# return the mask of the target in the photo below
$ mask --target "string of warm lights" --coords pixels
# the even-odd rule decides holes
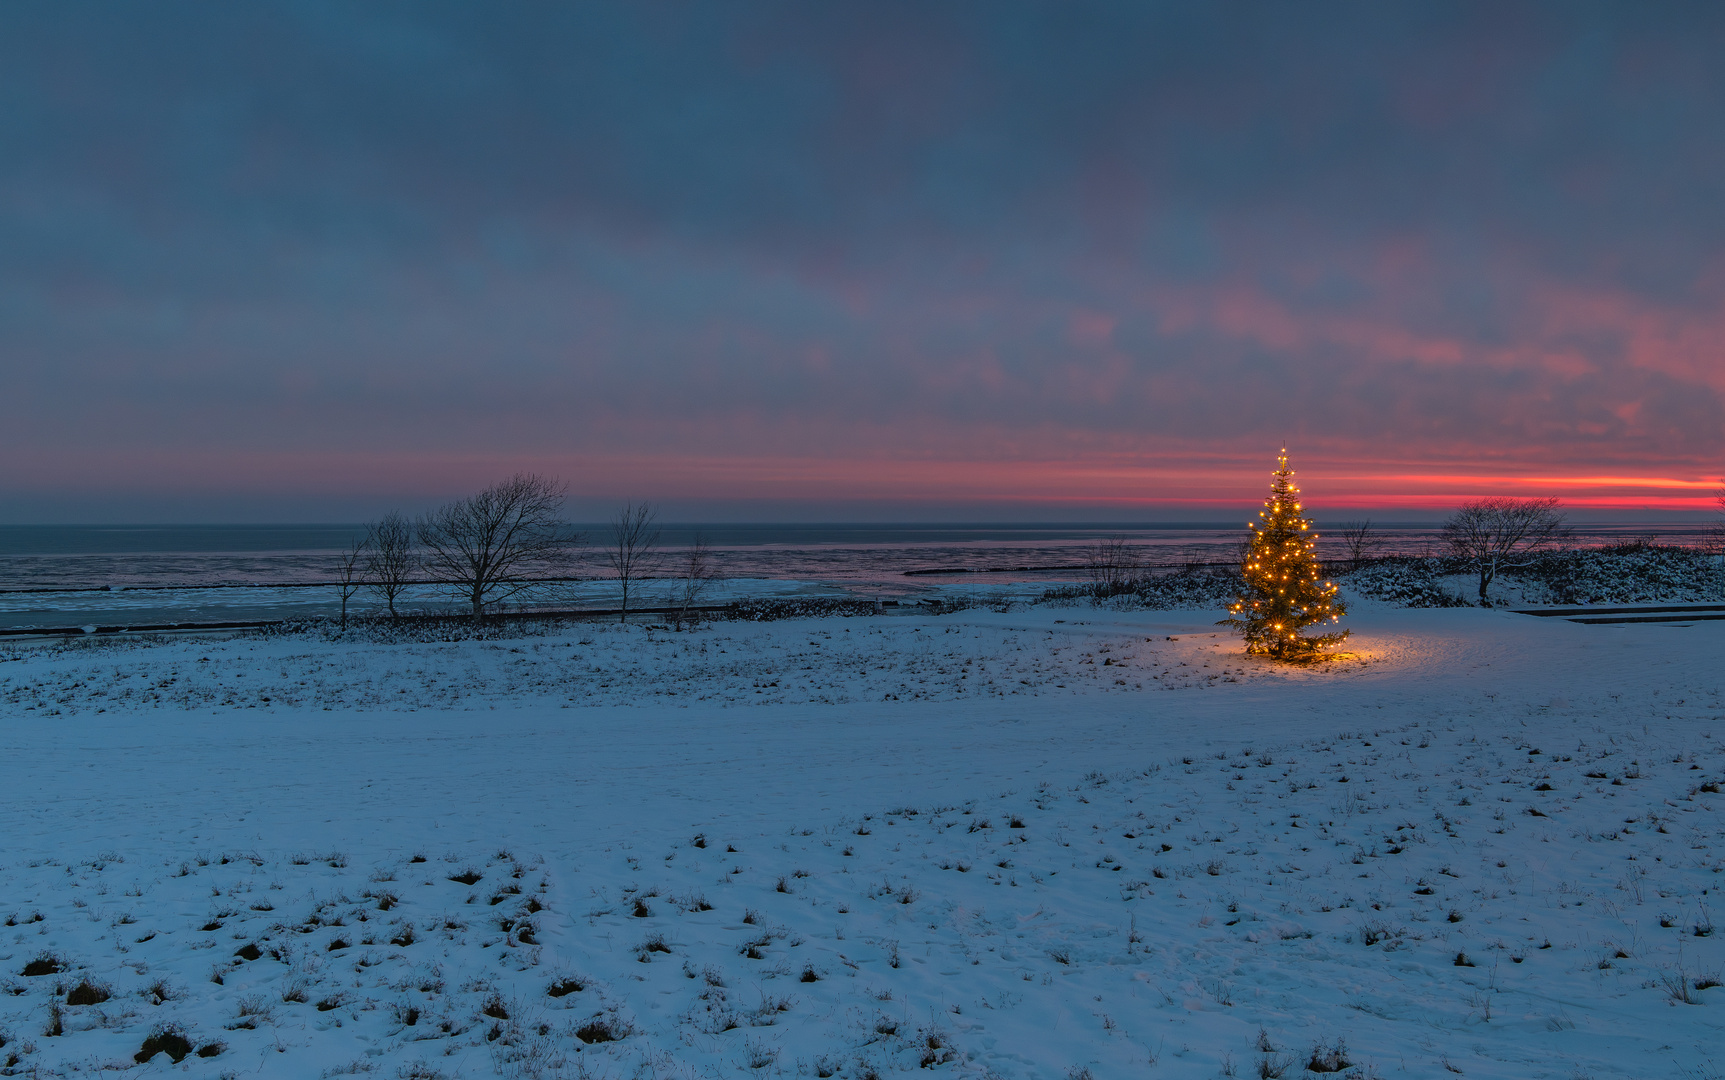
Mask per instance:
[[[1322,580],[1322,567],[1315,553],[1319,535],[1311,531],[1285,447],[1280,451],[1270,493],[1256,522],[1247,522],[1251,537],[1241,566],[1246,588],[1229,608],[1231,617],[1223,622],[1236,628],[1245,639],[1247,651],[1283,659],[1308,659],[1346,639],[1349,630],[1307,637],[1300,632],[1307,627],[1324,623],[1337,623],[1346,610],[1334,582]]]

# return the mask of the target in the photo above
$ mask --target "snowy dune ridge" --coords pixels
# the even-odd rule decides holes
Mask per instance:
[[[14,1075],[73,1076],[117,1070],[193,1076],[618,1077],[961,1075],[1089,1080],[1120,1076],[1718,1077],[1725,950],[1713,926],[1725,862],[1725,710],[1718,664],[1725,624],[1588,627],[1485,610],[1401,610],[1363,600],[1351,618],[1357,659],[1295,670],[1245,658],[1206,613],[1062,609],[715,625],[690,634],[585,625],[514,640],[372,646],[284,636],[12,646],[0,653],[5,839],[0,855],[0,1067]]]

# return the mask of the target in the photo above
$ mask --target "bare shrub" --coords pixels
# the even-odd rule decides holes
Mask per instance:
[[[692,623],[691,612],[699,603],[711,583],[717,576],[712,564],[711,554],[704,535],[696,533],[689,547],[684,553],[680,564],[673,601],[672,625],[679,629]]]
[[[662,933],[654,933],[647,936],[634,950],[639,961],[644,963],[649,962],[653,953],[671,954],[672,950]]]
[[[1124,588],[1133,577],[1140,564],[1136,549],[1124,535],[1099,538],[1085,551],[1083,563],[1086,575],[1099,596],[1111,595]]]
[[[1693,1004],[1700,1004],[1692,991],[1692,981],[1684,971],[1679,967],[1660,975],[1660,981],[1672,1003]]]
[[[355,540],[338,555],[336,564],[337,582],[340,598],[340,627],[346,628],[349,602],[363,585],[364,567],[368,541],[364,537]]]
[[[231,1029],[236,1030],[243,1029],[248,1030],[255,1029],[258,1023],[273,1023],[273,1011],[265,998],[258,995],[247,995],[239,998],[236,1007],[236,1016],[234,1021],[227,1026]]]
[[[780,1053],[779,1049],[764,1043],[756,1043],[752,1040],[745,1038],[744,1045],[743,1065],[752,1070],[760,1070],[768,1068],[776,1063]]]
[[[1362,521],[1350,521],[1342,523],[1336,533],[1346,557],[1348,571],[1358,570],[1367,564],[1383,541],[1372,532],[1372,520],[1366,519]]]
[[[1716,500],[1721,516],[1711,524],[1707,532],[1706,547],[1711,554],[1725,557],[1725,486],[1716,493]]]

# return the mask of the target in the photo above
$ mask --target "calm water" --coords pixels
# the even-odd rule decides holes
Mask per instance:
[[[306,526],[0,526],[0,627],[84,625],[270,618],[331,613],[337,603],[331,583],[337,554],[361,532],[359,525]],[[901,597],[956,588],[1023,587],[1081,579],[1084,554],[1100,537],[1126,537],[1145,566],[1160,568],[1232,562],[1245,531],[1232,522],[1141,525],[666,525],[662,536],[667,564],[674,563],[697,529],[707,538],[718,573],[732,581],[722,594],[845,593],[875,597]],[[1704,524],[1644,523],[1579,525],[1577,541],[1590,546],[1650,535],[1674,544],[1698,541]],[[606,603],[603,553],[591,542],[568,567],[544,567],[548,575],[586,579],[551,598],[555,602]],[[1403,525],[1376,530],[1382,554],[1433,554],[1441,551],[1435,525]],[[443,607],[448,600],[429,586],[412,598],[418,608]],[[1319,551],[1337,556],[1337,540],[1326,534]],[[583,530],[596,542],[604,527]]]

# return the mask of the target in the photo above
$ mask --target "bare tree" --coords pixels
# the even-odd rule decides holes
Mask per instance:
[[[554,479],[533,474],[518,474],[475,495],[450,503],[418,520],[416,531],[424,552],[423,564],[430,577],[457,590],[470,603],[473,619],[482,620],[486,608],[522,593],[541,583],[529,576],[531,570],[559,562],[580,538],[558,520],[566,487]]]
[[[626,503],[611,520],[609,543],[605,553],[607,562],[615,574],[621,592],[620,621],[626,621],[630,595],[634,583],[651,574],[659,560],[658,548],[660,535],[656,522],[656,514],[649,504]]]
[[[1493,497],[1466,502],[1443,526],[1442,536],[1454,553],[1472,562],[1479,575],[1479,598],[1482,605],[1489,605],[1488,588],[1500,570],[1531,565],[1529,561],[1511,562],[1550,544],[1563,541],[1571,535],[1556,498],[1521,499],[1505,497]]]
[[[1136,551],[1125,536],[1113,536],[1099,539],[1085,551],[1084,560],[1085,571],[1098,598],[1112,594],[1125,586],[1139,566]]]
[[[674,599],[672,619],[674,627],[680,628],[686,623],[694,624],[690,612],[699,602],[708,586],[716,575],[705,538],[702,533],[696,533],[681,562]]]
[[[368,552],[365,563],[366,585],[385,600],[391,618],[397,618],[396,602],[409,584],[415,561],[413,527],[401,513],[392,511],[368,528]]]
[[[1337,535],[1348,557],[1348,568],[1353,571],[1362,567],[1380,545],[1382,541],[1372,533],[1372,523],[1370,519],[1362,521],[1350,521],[1341,523]]]
[[[355,540],[337,556],[337,582],[341,597],[340,626],[345,629],[347,621],[347,612],[349,601],[364,584],[363,575],[368,546],[367,540],[362,537]]]
[[[1721,488],[1716,494],[1716,501],[1720,511],[1720,518],[1713,523],[1710,529],[1708,547],[1714,554],[1725,557],[1725,488]]]

